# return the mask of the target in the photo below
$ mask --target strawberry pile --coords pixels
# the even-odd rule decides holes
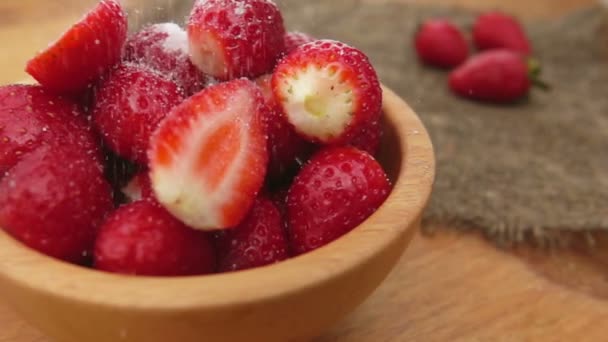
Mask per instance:
[[[391,182],[375,158],[382,135],[382,93],[376,72],[367,57],[356,48],[334,40],[317,39],[302,32],[286,32],[280,10],[271,0],[200,0],[195,3],[185,28],[173,23],[151,24],[128,36],[126,13],[118,0],[101,0],[84,18],[27,63],[26,70],[39,84],[0,86],[0,227],[24,244],[57,259],[109,272],[137,275],[178,276],[242,270],[272,264],[325,246],[358,226],[380,207],[391,191]]]
[[[478,52],[471,55],[465,34],[452,22],[443,18],[429,19],[422,23],[414,37],[414,45],[420,61],[431,66],[451,70],[448,80],[449,87],[453,93],[464,98],[481,101],[497,103],[507,103],[519,100],[528,95],[533,84],[546,90],[547,85],[538,79],[540,72],[539,64],[531,57],[532,46],[521,24],[513,17],[507,14],[495,11],[481,14],[476,19],[472,29],[472,41]]]

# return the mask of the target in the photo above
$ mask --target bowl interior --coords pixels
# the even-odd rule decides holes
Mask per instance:
[[[255,269],[223,274],[172,278],[127,276],[107,273],[69,264],[47,257],[24,246],[0,230],[0,279],[52,296],[74,301],[117,308],[127,306],[131,310],[159,311],[192,307],[229,308],[236,302],[251,303],[288,296],[292,293],[323,284],[372,258],[402,236],[405,230],[413,228],[428,200],[434,176],[434,161],[432,147],[426,130],[411,109],[389,89],[384,88],[384,134],[378,159],[384,167],[394,185],[393,190],[383,205],[361,225],[339,239],[310,253],[272,265]],[[273,287],[267,284],[280,284]]]
[[[406,157],[405,153],[407,149],[407,140],[402,140],[400,139],[396,124],[387,114],[385,108],[381,122],[383,135],[380,144],[376,158],[387,174],[393,186],[398,182],[403,162]]]

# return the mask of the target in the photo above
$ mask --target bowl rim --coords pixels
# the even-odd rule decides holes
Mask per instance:
[[[379,209],[355,229],[329,244],[311,252],[265,267],[229,273],[169,278],[165,277],[133,276],[109,273],[74,265],[54,259],[26,247],[0,229],[0,279],[18,287],[64,300],[116,308],[128,308],[132,310],[152,311],[181,310],[192,308],[228,309],[237,303],[241,304],[261,302],[273,298],[282,297],[325,283],[376,255],[409,230],[416,229],[418,221],[429,200],[435,176],[435,161],[432,143],[426,129],[418,117],[408,105],[390,89],[383,85],[383,107],[386,119],[392,123],[402,151],[401,165],[390,195]]]

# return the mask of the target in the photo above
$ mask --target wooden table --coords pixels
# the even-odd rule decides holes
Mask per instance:
[[[433,237],[417,236],[397,267],[384,284],[354,313],[318,340],[318,342],[343,341],[568,341],[576,340],[593,341],[607,340],[603,324],[608,321],[608,279],[606,272],[608,261],[608,237],[598,236],[597,245],[603,248],[593,251],[575,246],[566,250],[547,252],[523,248],[516,251],[499,251],[474,233],[466,234],[443,230]],[[66,24],[79,17],[81,12],[92,1],[66,0],[47,1],[41,8],[39,0],[0,1],[0,40],[5,48],[0,63],[0,82],[5,83],[25,78],[21,66],[27,57],[62,31]],[[554,17],[593,2],[593,0],[546,0],[540,1],[516,0],[394,0],[399,1],[417,1],[432,5],[453,5],[474,8],[502,8],[522,16],[537,16]],[[11,310],[0,304],[0,342],[16,341],[31,342],[48,340],[18,317]]]

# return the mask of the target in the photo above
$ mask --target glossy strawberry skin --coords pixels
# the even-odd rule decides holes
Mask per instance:
[[[21,159],[28,153],[45,144],[54,143],[78,146],[87,153],[98,159],[102,156],[98,144],[98,139],[86,122],[85,115],[77,104],[60,96],[53,95],[40,86],[28,85],[10,85],[0,87],[0,178]]]
[[[528,67],[521,54],[509,50],[497,49],[483,52],[473,57],[460,67],[452,71],[449,77],[449,85],[453,92],[458,95],[466,98],[483,101],[502,103],[513,102],[527,95],[531,86]]]
[[[298,47],[280,62],[273,73],[272,84],[273,91],[290,123],[300,135],[309,141],[321,144],[340,144],[347,143],[367,126],[378,120],[381,114],[382,100],[382,90],[375,70],[368,58],[363,52],[349,45],[334,40],[317,40]],[[338,79],[331,89],[344,86],[349,88],[349,106],[352,102],[352,106],[348,111],[349,121],[345,123],[339,132],[321,136],[321,134],[312,133],[297,122],[295,114],[291,114],[289,102],[293,100],[293,96],[290,92],[289,82],[300,77],[300,73],[309,68],[329,69],[330,74],[337,75]],[[319,129],[324,126],[323,122],[319,122]],[[331,99],[331,94],[321,94]],[[328,117],[336,113],[327,113]]]
[[[229,80],[242,77],[254,78],[271,71],[284,51],[284,38],[285,30],[282,15],[274,2],[265,0],[206,0],[195,3],[189,18],[187,26],[192,61],[202,71],[221,80]],[[214,42],[211,46],[207,44],[210,40]],[[215,63],[208,63],[211,59]]]
[[[217,240],[219,262],[218,266],[220,272],[227,272],[248,269],[272,264],[289,258],[288,246],[283,219],[279,210],[270,200],[263,198],[258,198],[247,216],[237,227],[219,232]]]
[[[295,31],[287,32],[284,37],[285,43],[285,54],[289,54],[299,46],[309,43],[317,39],[306,33]]]
[[[61,94],[80,95],[92,84],[115,64],[119,62],[127,35],[127,20],[126,15],[118,0],[102,0],[79,22],[72,27],[58,40],[36,56],[27,63],[26,71],[47,89]]]
[[[315,155],[296,177],[288,193],[287,202],[288,232],[292,250],[296,254],[306,253],[329,243],[349,232],[365,220],[379,208],[388,196],[391,190],[391,184],[382,168],[374,158],[367,153],[352,147],[330,147],[322,150]]]
[[[181,89],[173,81],[166,79],[150,69],[133,64],[126,63],[116,68],[98,88],[92,110],[92,116],[95,123],[109,147],[120,156],[142,165],[147,165],[147,152],[151,135],[171,109],[183,101],[184,95]]]
[[[202,230],[224,229],[236,226],[246,215],[262,187],[266,173],[268,160],[267,136],[265,119],[268,115],[262,94],[257,86],[247,79],[239,79],[211,86],[189,98],[175,108],[163,121],[152,137],[150,151],[150,175],[155,196],[171,213],[190,226]]]
[[[207,77],[195,67],[189,59],[187,34],[176,23],[161,23],[146,26],[127,40],[125,51],[125,60],[131,62],[144,64],[157,71],[162,75],[171,79],[183,88],[186,95],[189,96],[203,89],[207,83]]]
[[[380,119],[374,121],[370,124],[363,128],[347,145],[353,146],[370,154],[374,157],[377,153],[382,139],[383,133],[383,128]]]
[[[81,263],[90,255],[98,228],[105,217],[113,208],[110,186],[103,177],[103,170],[99,162],[74,145],[43,145],[25,156],[19,163],[12,168],[0,183],[0,227],[26,245],[47,255],[71,262]]]
[[[469,57],[469,47],[463,33],[451,22],[445,19],[431,19],[424,22],[418,30],[415,36],[415,46],[419,59],[425,63],[437,67],[450,69],[463,63]]]
[[[139,201],[121,207],[111,214],[102,226],[95,244],[95,268],[109,272],[138,275],[155,276],[180,276],[206,274],[215,271],[215,252],[207,235],[189,228],[169,214],[162,206],[149,201]]]
[[[521,24],[512,16],[499,12],[490,12],[482,14],[478,17],[473,27],[473,40],[476,46],[479,50],[500,49],[506,49],[521,53],[525,56],[530,55],[532,49],[531,44]]]

